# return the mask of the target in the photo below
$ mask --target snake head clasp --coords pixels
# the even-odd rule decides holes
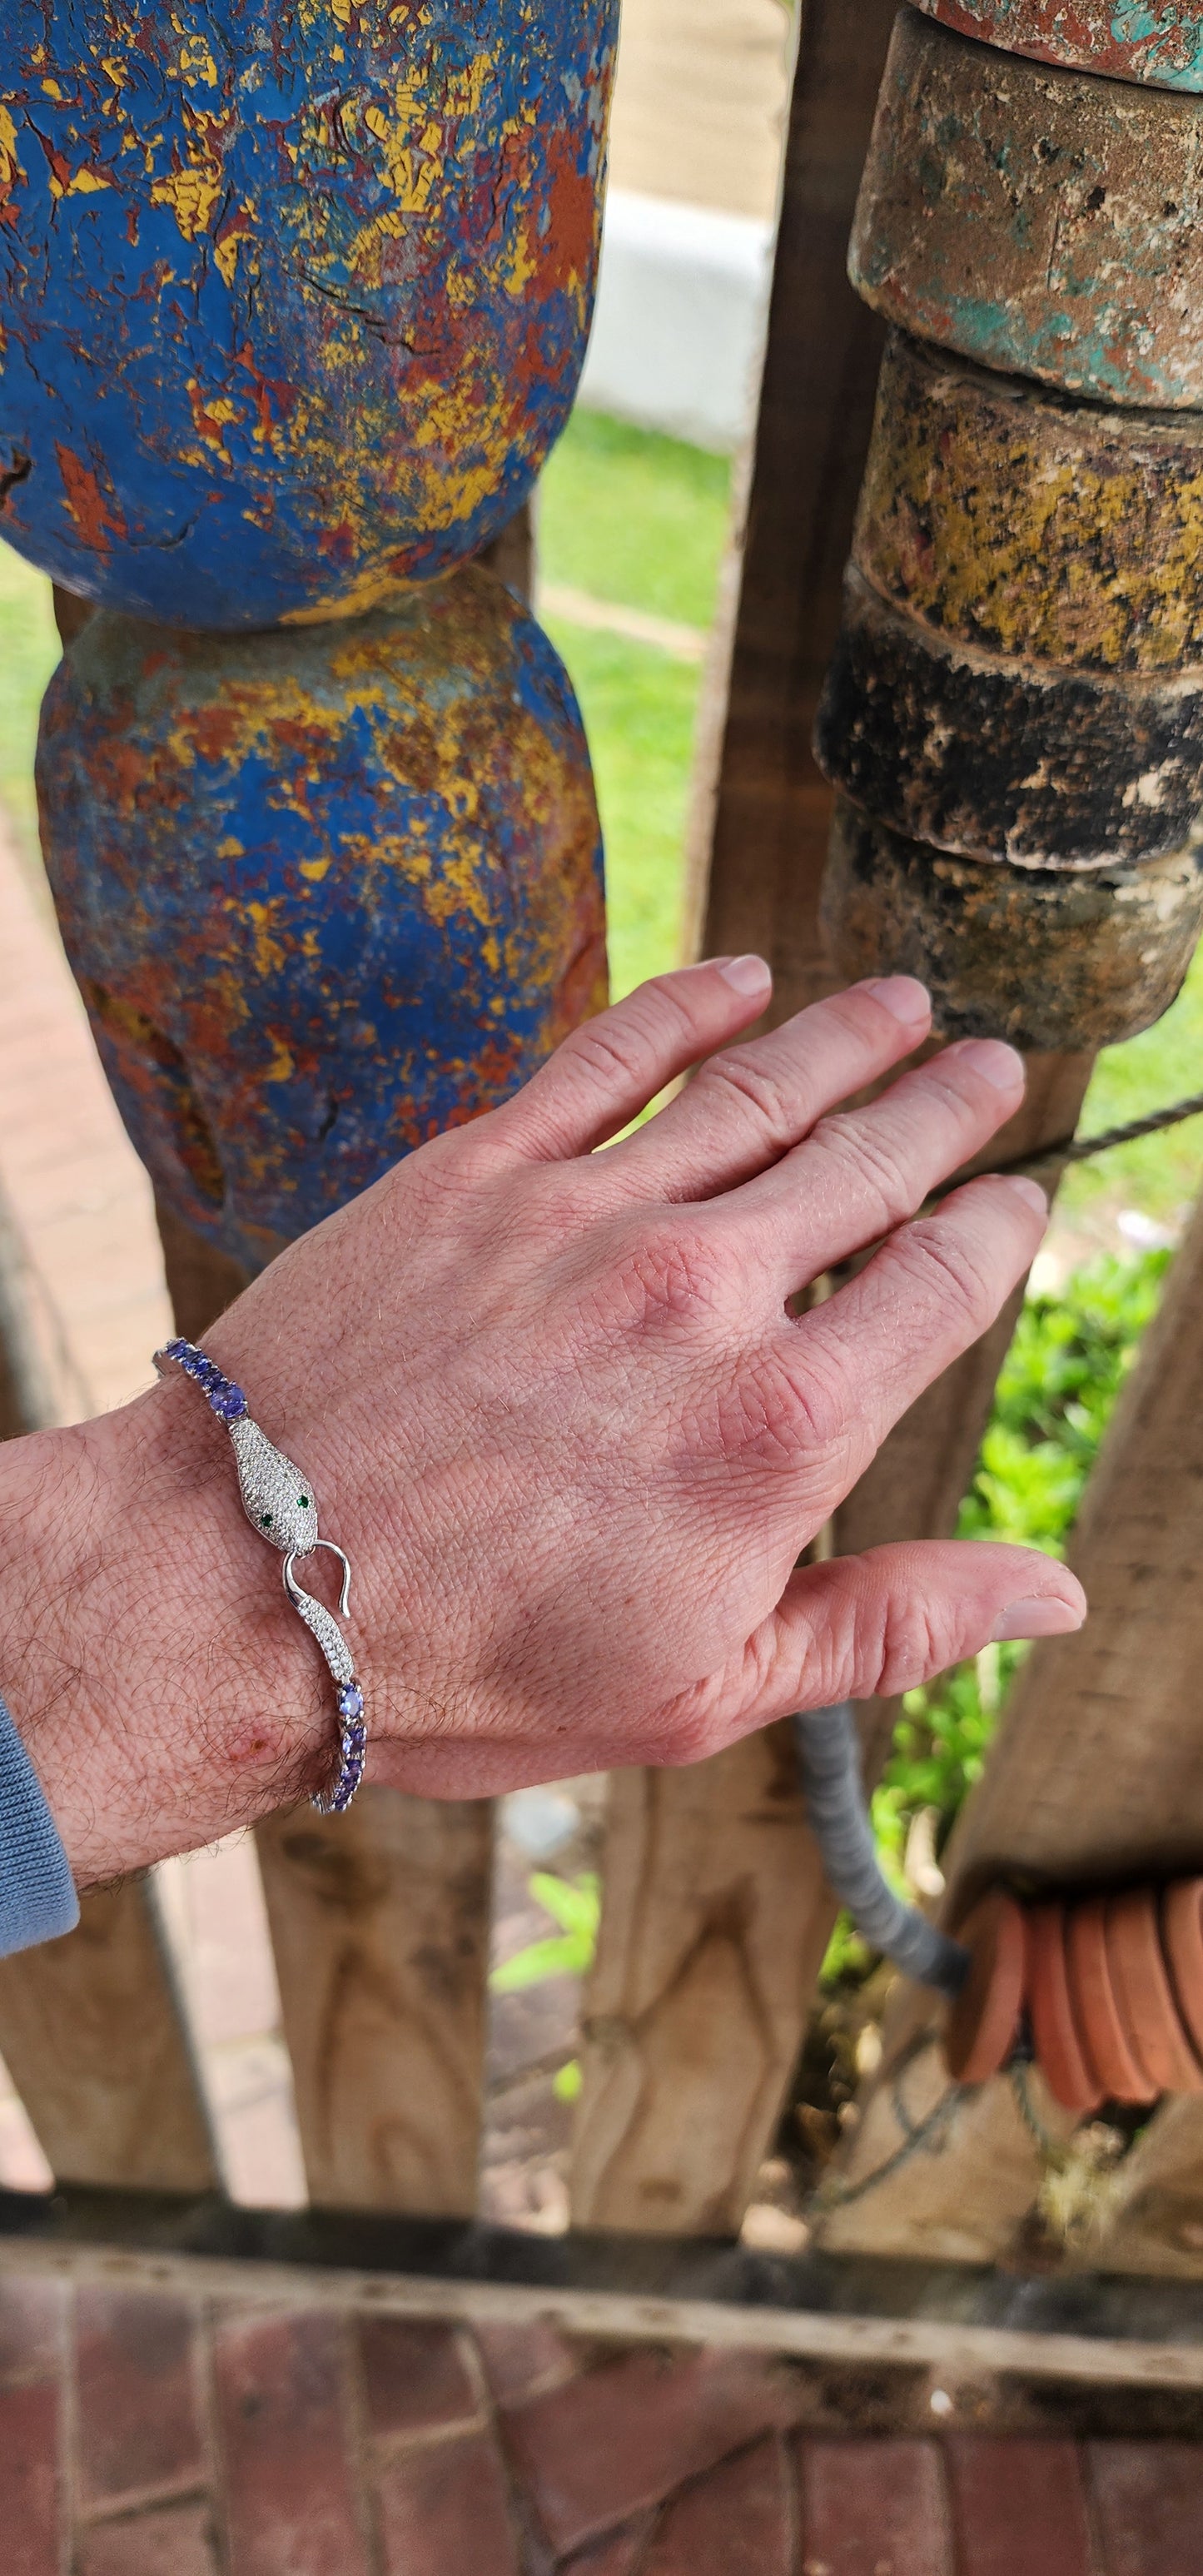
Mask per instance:
[[[345,1552],[333,1542],[318,1538],[311,1541],[306,1549],[293,1549],[288,1553],[283,1570],[284,1585],[295,1606],[299,1606],[299,1600],[309,1598],[297,1582],[293,1570],[297,1555],[319,1549],[332,1553],[337,1557],[342,1568],[342,1582],[338,1607],[340,1616],[346,1616],[349,1609],[351,1585],[351,1567]]]

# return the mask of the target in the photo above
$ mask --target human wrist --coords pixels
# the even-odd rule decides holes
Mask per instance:
[[[0,1473],[0,1680],[82,1885],[211,1839],[316,1786],[330,1763],[330,1711],[315,1657],[242,1514],[226,1444],[194,1392],[181,1381],[95,1422],[8,1445]]]

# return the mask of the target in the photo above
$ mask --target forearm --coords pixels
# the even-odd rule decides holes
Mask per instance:
[[[319,1784],[330,1764],[333,1720],[319,1662],[284,1595],[276,1566],[242,1518],[228,1445],[192,1389],[182,1379],[93,1424],[10,1443],[0,1450],[0,1688],[21,1732],[81,1886],[214,1838]]]

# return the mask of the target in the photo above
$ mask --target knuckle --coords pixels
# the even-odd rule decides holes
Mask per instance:
[[[847,1448],[850,1429],[850,1405],[846,1371],[835,1354],[786,1347],[761,1354],[755,1362],[743,1368],[727,1394],[720,1419],[724,1453],[794,1470],[803,1462],[812,1467]]]
[[[632,1329],[645,1333],[672,1323],[693,1323],[715,1312],[722,1298],[722,1269],[717,1247],[699,1230],[671,1229],[645,1232],[619,1256],[612,1282],[613,1300],[623,1321]]]
[[[947,1661],[946,1644],[922,1598],[890,1593],[878,1607],[876,1635],[871,1639],[866,1663],[876,1674],[873,1696],[894,1697],[918,1685]]]
[[[997,1287],[987,1268],[982,1252],[962,1228],[950,1221],[937,1218],[915,1223],[903,1239],[907,1259],[929,1287],[934,1287],[941,1305],[962,1316],[979,1329],[992,1318],[998,1303]]]
[[[752,1110],[769,1143],[783,1151],[792,1145],[808,1119],[805,1101],[795,1090],[787,1090],[778,1075],[751,1049],[724,1049],[709,1059],[695,1082],[706,1098],[716,1094],[719,1099]]]
[[[834,1161],[838,1179],[851,1181],[878,1230],[888,1232],[912,1215],[917,1194],[901,1168],[897,1148],[890,1145],[867,1116],[855,1113],[836,1113],[819,1121],[809,1143]]]

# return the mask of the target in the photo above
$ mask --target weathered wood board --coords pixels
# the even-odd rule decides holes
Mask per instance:
[[[1203,1537],[1203,1219],[1200,1208],[1174,1266],[1160,1314],[1150,1329],[1092,1478],[1070,1557],[1093,1605],[1082,1632],[1036,1646],[1014,1690],[982,1782],[969,1802],[947,1857],[953,1905],[999,1876],[1032,1886],[1110,1886],[1203,1870],[1203,1770],[1199,1758],[1199,1673],[1203,1657],[1203,1599],[1197,1578]],[[943,2225],[977,2246],[974,2260],[1000,2248],[990,2167],[1014,2121],[1006,2086],[996,2082],[979,2096],[971,2117],[959,2117],[940,2161],[939,2181],[909,2162],[867,2198],[833,2219],[827,2240],[844,2251],[888,2242],[905,2251]],[[1089,2242],[1087,2259],[1108,2269],[1203,2273],[1203,2121],[1197,2101],[1167,2102],[1133,2152],[1109,2229]],[[870,2145],[889,2153],[890,2128],[875,2086],[853,2167],[859,2170]],[[917,1996],[911,2008],[921,2026],[924,2006]],[[1032,2158],[1033,2195],[1040,2163]]]
[[[57,2179],[113,2187],[195,2192],[217,2187],[218,2173],[208,2125],[148,1881],[134,1880],[84,1896],[79,1927],[65,1937],[0,1962],[0,2050]]]
[[[441,2216],[470,2215],[475,2208],[484,2062],[492,1810],[488,1803],[425,1802],[369,1786],[344,1816],[324,1819],[307,1806],[282,1812],[258,1828],[257,1841],[292,2068],[302,2147],[311,2196],[317,2204]]]

